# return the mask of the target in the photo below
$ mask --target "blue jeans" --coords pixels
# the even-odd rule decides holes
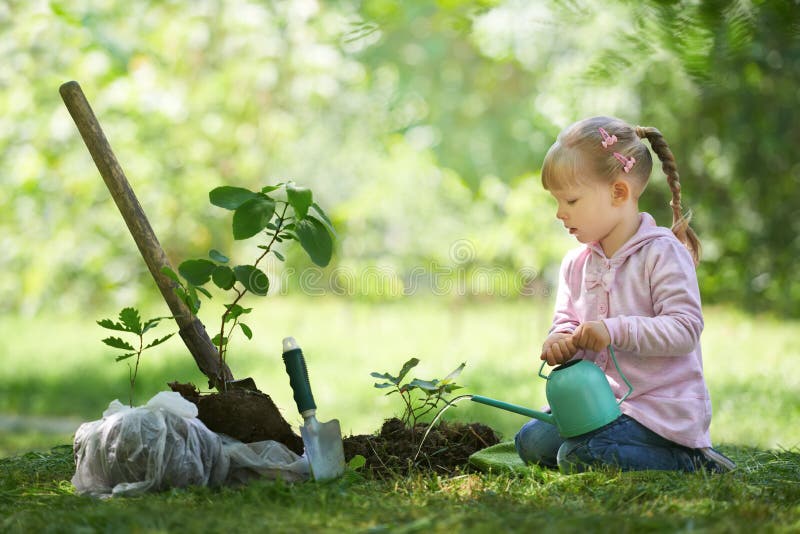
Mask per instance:
[[[585,434],[566,439],[560,436],[555,426],[538,420],[533,420],[525,424],[515,437],[516,449],[522,460],[528,463],[537,463],[550,467],[558,467],[562,472],[569,473],[581,472],[590,467],[601,466],[613,466],[625,471],[652,470],[695,471],[704,467],[705,462],[699,451],[671,442],[645,427],[627,415],[622,415],[614,421],[600,428]]]

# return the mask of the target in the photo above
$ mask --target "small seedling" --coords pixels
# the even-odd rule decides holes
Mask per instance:
[[[211,293],[202,286],[211,281],[220,290],[233,292],[232,301],[226,305],[221,317],[219,331],[212,340],[217,349],[221,370],[225,364],[229,341],[237,326],[248,339],[252,339],[252,329],[240,319],[253,309],[241,307],[240,302],[247,292],[259,296],[266,296],[269,289],[269,277],[257,266],[270,252],[281,262],[285,257],[273,246],[288,240],[298,241],[314,263],[321,267],[327,266],[332,256],[334,231],[330,220],[323,210],[314,202],[311,190],[288,182],[265,187],[258,191],[229,186],[215,188],[209,194],[210,203],[233,212],[232,229],[234,240],[243,240],[261,234],[264,242],[256,247],[261,251],[252,264],[229,266],[229,258],[219,250],[211,249],[207,258],[185,260],[179,265],[177,274],[166,266],[161,271],[175,282],[175,292],[195,315],[201,307],[200,294],[212,298]],[[279,193],[282,198],[272,198]]]
[[[126,307],[119,312],[119,323],[109,319],[97,320],[97,324],[106,329],[130,333],[138,337],[138,348],[119,337],[112,336],[106,338],[101,341],[111,347],[125,351],[125,353],[116,357],[116,361],[123,361],[135,356],[135,363],[132,367],[128,361],[130,387],[129,404],[133,408],[133,393],[141,356],[143,351],[161,344],[173,336],[174,332],[144,345],[144,335],[150,330],[158,325],[161,320],[171,317],[158,317],[141,322],[139,310],[132,307]]]
[[[386,373],[373,372],[370,376],[386,380],[386,382],[375,382],[374,387],[380,389],[393,388],[385,395],[399,394],[404,403],[404,411],[401,420],[405,426],[411,429],[413,435],[417,422],[424,416],[434,410],[442,403],[448,403],[446,397],[454,391],[463,387],[454,382],[465,367],[465,363],[461,364],[443,379],[422,380],[415,378],[405,383],[401,384],[410,371],[419,364],[419,359],[412,358],[405,362],[397,376]],[[415,390],[423,394],[416,398],[412,395]]]

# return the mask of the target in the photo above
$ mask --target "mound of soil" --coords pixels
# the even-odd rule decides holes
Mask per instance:
[[[423,444],[418,457],[419,445],[429,425],[424,423],[418,424],[413,430],[406,427],[397,417],[385,421],[379,433],[375,435],[357,435],[344,438],[344,449],[346,462],[357,455],[362,455],[366,460],[365,468],[371,473],[380,477],[396,474],[406,474],[414,469],[429,470],[440,473],[452,473],[458,468],[466,468],[470,454],[499,442],[499,438],[492,428],[479,423],[441,422],[430,431]]]
[[[280,441],[297,454],[303,454],[303,445],[302,438],[293,432],[290,425],[283,417],[277,407],[269,396],[259,390],[243,389],[230,389],[221,393],[200,394],[195,385],[173,382],[168,385],[198,407],[198,418],[212,431],[225,434],[246,443],[268,440]]]
[[[362,455],[366,460],[365,469],[371,474],[381,477],[408,473],[415,469],[445,473],[450,473],[467,466],[469,456],[475,452],[499,442],[499,438],[491,427],[478,423],[442,422],[432,429],[426,438],[418,455],[419,444],[428,428],[428,423],[419,423],[413,430],[406,427],[397,417],[384,421],[379,433],[371,435],[356,435],[343,438],[345,458],[348,463],[355,455]],[[257,389],[231,389],[221,393],[201,394],[194,385],[173,382],[168,385],[198,407],[198,418],[212,431],[225,434],[246,443],[267,440],[279,441],[298,454],[303,454],[303,439],[294,433],[270,397]]]

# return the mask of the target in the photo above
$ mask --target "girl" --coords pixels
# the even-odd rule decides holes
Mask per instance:
[[[541,358],[553,366],[577,357],[595,362],[605,373],[615,395],[619,398],[628,390],[609,357],[607,346],[613,346],[621,369],[633,386],[633,393],[620,407],[623,415],[608,425],[583,435],[564,440],[553,425],[534,420],[523,426],[514,440],[522,460],[560,468],[566,472],[581,471],[592,465],[612,465],[628,471],[650,469],[694,471],[703,468],[718,472],[733,470],[735,463],[712,448],[709,433],[711,405],[703,375],[700,340],[703,323],[695,266],[700,256],[699,242],[682,213],[679,177],[673,155],[657,128],[633,127],[616,118],[596,117],[579,121],[562,131],[544,159],[541,182],[558,203],[556,216],[583,246],[568,253],[562,262],[553,325],[542,347]],[[646,187],[653,161],[643,139],[647,139],[662,163],[672,194],[673,225],[671,230],[657,226],[652,216],[638,211],[638,199]]]

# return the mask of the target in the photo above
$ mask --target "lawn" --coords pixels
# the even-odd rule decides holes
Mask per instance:
[[[799,323],[762,316],[754,317],[729,309],[707,308],[703,345],[705,366],[715,412],[711,437],[741,465],[737,472],[723,476],[598,472],[569,477],[533,467],[525,477],[467,472],[444,478],[424,474],[390,480],[367,480],[357,471],[330,485],[291,485],[262,482],[238,489],[190,489],[139,498],[101,502],[73,496],[69,480],[74,469],[69,447],[50,448],[70,442],[72,431],[81,421],[97,419],[112,398],[127,399],[127,368],[113,358],[98,340],[106,334],[92,321],[110,314],[99,311],[84,317],[6,318],[0,324],[0,353],[5,356],[0,374],[1,456],[17,455],[0,460],[0,531],[144,531],[222,529],[286,532],[307,530],[421,532],[551,529],[560,531],[729,530],[796,531],[800,525],[800,350],[793,342]],[[372,387],[371,371],[394,371],[413,355],[420,359],[417,378],[441,377],[464,361],[468,364],[459,380],[466,390],[537,408],[544,402],[543,383],[535,374],[537,350],[550,317],[549,304],[532,302],[465,302],[413,299],[377,304],[329,299],[275,298],[249,322],[256,332],[253,341],[234,340],[230,363],[237,377],[252,376],[294,423],[299,421],[280,357],[280,340],[293,334],[304,347],[321,419],[340,418],[345,434],[372,432],[401,406]],[[135,398],[141,402],[172,380],[204,382],[178,339],[169,341],[159,353],[145,354]],[[524,421],[522,417],[464,402],[445,417],[487,423],[509,438]]]

